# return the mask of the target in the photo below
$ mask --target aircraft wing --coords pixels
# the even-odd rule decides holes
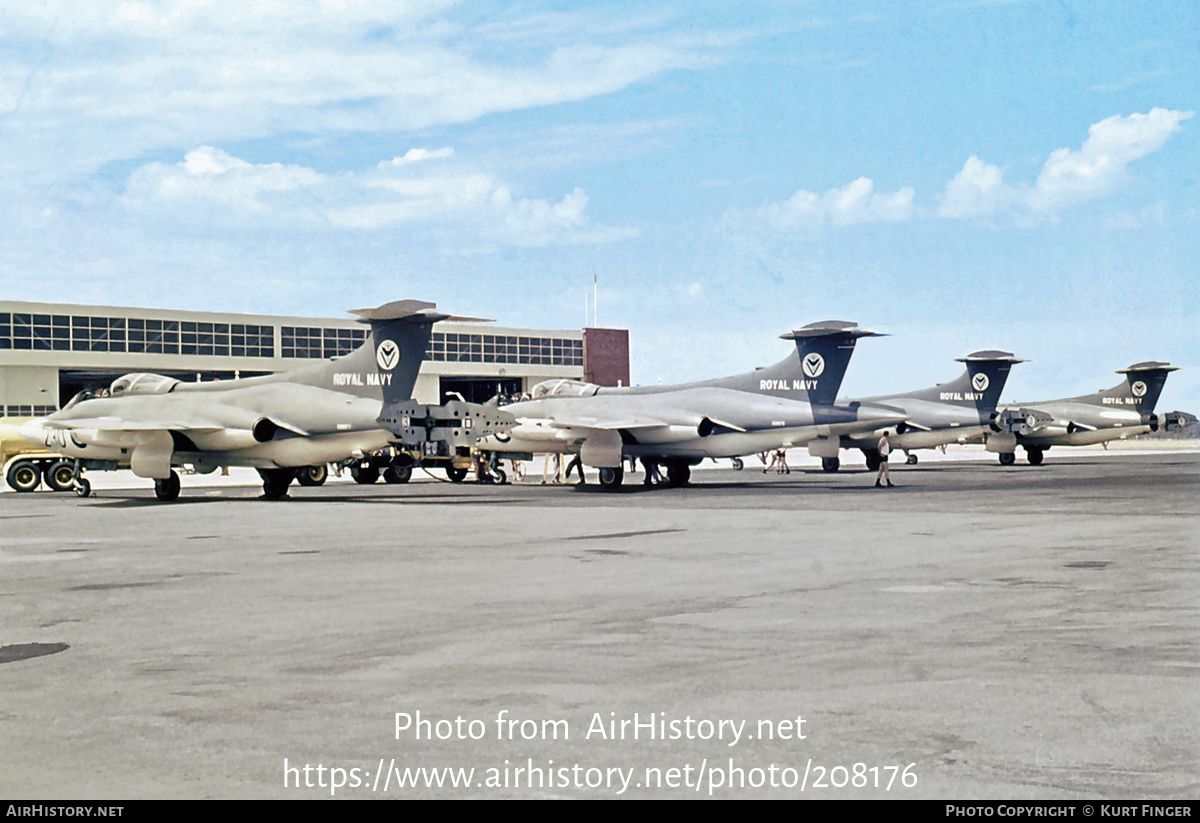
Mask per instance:
[[[222,430],[223,427],[208,423],[204,424],[175,421],[134,421],[116,417],[95,417],[93,418],[73,418],[69,420],[45,420],[41,422],[45,428],[65,430],[82,429],[93,429],[98,431],[117,432],[178,431],[183,432],[209,433]]]
[[[555,413],[548,419],[554,428],[593,429],[598,431],[641,430],[681,426],[691,428],[706,428],[710,431],[712,426],[719,426],[734,431],[743,432],[748,431],[743,427],[724,420],[694,413],[684,413],[676,415],[662,415],[628,414],[610,417],[604,417],[593,414],[567,413]]]
[[[66,430],[91,429],[101,432],[122,433],[150,432],[161,431],[200,435],[212,434],[239,427],[235,425],[229,426],[218,424],[212,421],[188,420],[133,420],[117,417],[95,417],[91,418],[72,418],[64,420],[45,419],[40,422],[44,428]],[[278,429],[282,429],[301,436],[308,436],[309,432],[300,427],[262,417],[255,424],[260,424],[264,421]],[[247,428],[254,428],[254,424]]]
[[[591,429],[601,431],[616,431],[622,429],[636,429],[657,428],[669,426],[669,422],[659,419],[641,416],[628,416],[621,418],[602,419],[598,417],[587,415],[564,415],[558,414],[550,417],[550,423],[554,428],[571,429]]]

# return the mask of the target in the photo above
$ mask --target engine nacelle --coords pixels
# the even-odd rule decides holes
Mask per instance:
[[[810,441],[807,445],[810,456],[824,458],[835,458],[839,457],[840,449],[840,439],[835,437],[831,438],[820,437]]]
[[[1003,454],[1010,454],[1014,453],[1017,446],[1017,440],[1015,435],[1009,432],[995,432],[990,434],[986,437],[985,446],[988,452]]]

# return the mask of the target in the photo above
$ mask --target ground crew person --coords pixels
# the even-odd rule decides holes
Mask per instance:
[[[890,431],[885,431],[878,441],[877,449],[880,457],[879,467],[875,487],[882,487],[884,479],[888,488],[894,486],[890,479],[890,473],[888,463],[888,458],[891,451],[891,446],[889,438]]]

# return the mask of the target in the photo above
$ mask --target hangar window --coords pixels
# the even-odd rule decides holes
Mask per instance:
[[[269,325],[233,324],[229,326],[230,342],[230,355],[237,357],[243,356],[250,357],[274,357],[274,327]]]
[[[323,344],[322,357],[331,358],[344,356],[360,346],[366,340],[366,329],[345,329],[325,328],[323,332]]]
[[[12,348],[17,349],[33,349],[32,340],[33,336],[32,327],[33,320],[30,314],[17,313],[12,315],[12,326],[11,330]]]
[[[281,345],[281,356],[285,358],[322,358],[322,329],[313,327],[299,327],[283,326],[282,330]]]

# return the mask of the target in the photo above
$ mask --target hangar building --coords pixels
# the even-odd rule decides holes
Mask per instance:
[[[0,301],[0,416],[39,416],[52,413],[81,389],[105,387],[116,377],[131,372],[152,372],[187,380],[231,379],[287,371],[317,360],[343,356],[365,341],[369,329],[352,319],[230,314],[157,309]],[[434,327],[430,349],[414,391],[418,402],[443,403],[449,392],[459,392],[467,401],[482,402],[498,393],[513,394],[528,390],[539,381],[552,378],[584,379],[603,385],[627,385],[629,380],[628,331],[619,329],[544,330],[499,327],[488,323],[441,322]]]

